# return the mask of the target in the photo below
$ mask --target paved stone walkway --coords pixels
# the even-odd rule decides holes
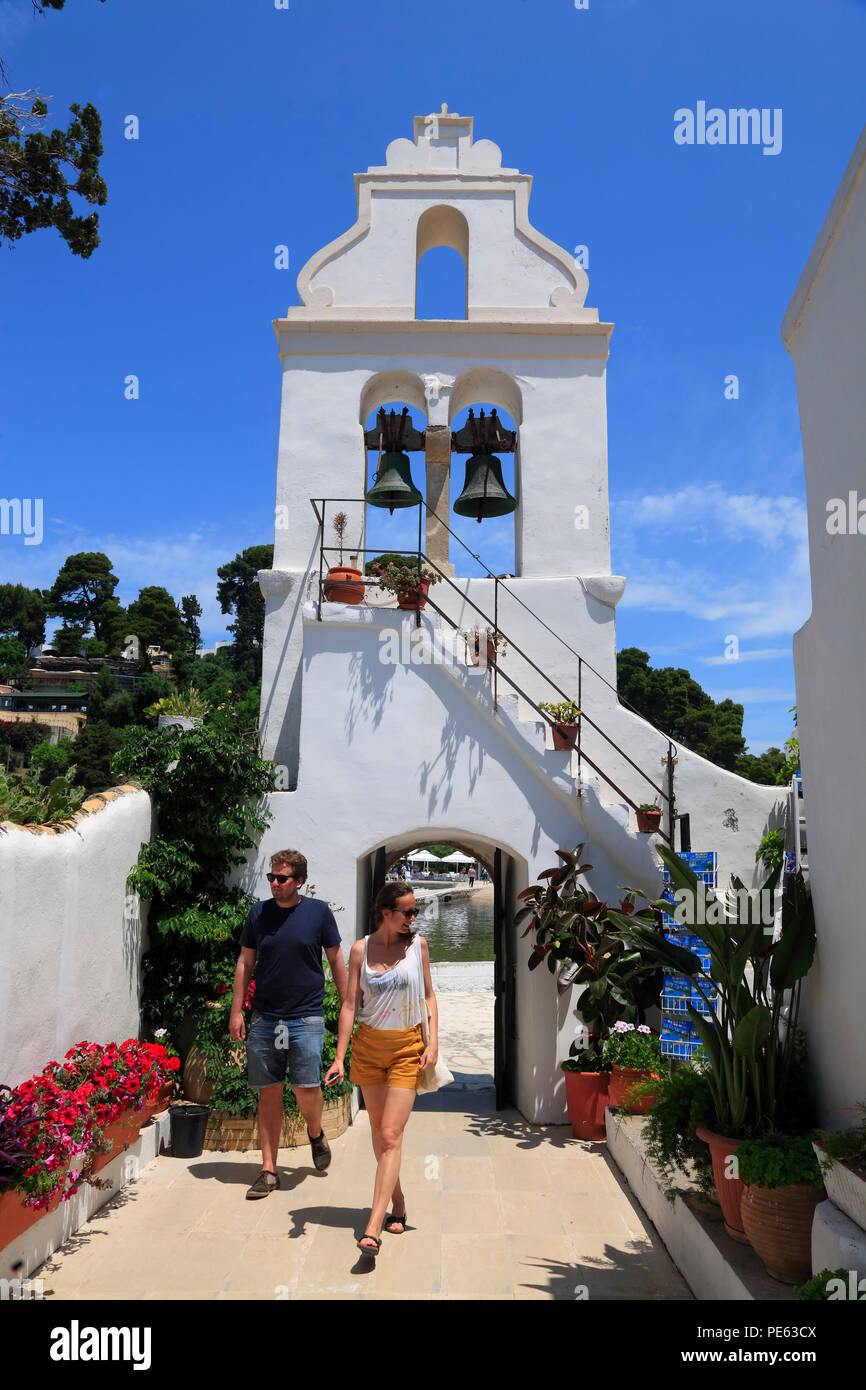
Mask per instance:
[[[245,1201],[245,1191],[260,1169],[260,1154],[207,1152],[193,1160],[161,1155],[39,1270],[46,1298],[76,1300],[151,1299],[623,1299],[688,1300],[690,1293],[603,1146],[579,1143],[566,1126],[532,1127],[515,1110],[496,1112],[493,1093],[493,992],[480,977],[466,990],[471,975],[448,965],[436,981],[444,1052],[456,1084],[435,1095],[419,1098],[405,1134],[402,1176],[410,1225],[404,1237],[384,1234],[382,1250],[375,1265],[355,1247],[367,1219],[375,1172],[366,1112],[332,1145],[333,1163],[325,1174],[316,1173],[307,1149],[280,1151],[281,1190],[258,1202]]]

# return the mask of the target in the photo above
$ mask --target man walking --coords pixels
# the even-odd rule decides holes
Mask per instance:
[[[324,976],[322,950],[327,957],[342,1004],[347,978],[336,920],[327,904],[298,892],[307,878],[307,860],[298,851],[288,850],[272,855],[268,878],[273,896],[252,906],[242,932],[230,1014],[230,1036],[238,1042],[245,1038],[243,1002],[255,967],[256,992],[246,1047],[249,1085],[259,1091],[258,1128],[263,1159],[262,1172],[246,1194],[251,1199],[264,1197],[281,1185],[275,1168],[280,1132],[284,1118],[283,1089],[287,1067],[298,1106],[307,1127],[315,1168],[323,1171],[331,1161],[331,1151],[322,1129],[322,1053],[324,1038]]]

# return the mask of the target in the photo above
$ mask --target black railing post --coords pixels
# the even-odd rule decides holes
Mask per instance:
[[[578,656],[578,715],[577,746],[578,768],[578,796],[582,795],[581,764],[582,713],[582,658]]]
[[[494,580],[494,635],[493,640],[494,650],[493,673],[493,704],[494,712],[498,710],[498,631],[498,596],[499,580],[497,576]],[[485,636],[485,660],[487,656],[486,634]],[[480,653],[480,633],[479,635],[479,655]]]
[[[319,566],[319,589],[317,609],[317,621],[322,622],[323,588],[324,541],[325,527],[326,505],[327,499],[322,498],[322,514],[320,523]]]
[[[669,825],[669,842],[672,849],[674,848],[675,822],[674,770],[675,756],[673,744],[669,740],[668,747],[667,771],[668,775]]]

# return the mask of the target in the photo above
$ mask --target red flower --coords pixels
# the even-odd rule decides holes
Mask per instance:
[[[228,988],[228,984],[222,982],[217,985],[216,989],[218,995],[223,995],[227,992]]]

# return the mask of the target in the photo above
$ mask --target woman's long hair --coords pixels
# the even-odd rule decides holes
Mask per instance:
[[[401,881],[392,881],[384,884],[377,894],[373,907],[373,924],[370,931],[376,930],[381,923],[383,910],[393,911],[400,899],[413,894],[413,889]]]

